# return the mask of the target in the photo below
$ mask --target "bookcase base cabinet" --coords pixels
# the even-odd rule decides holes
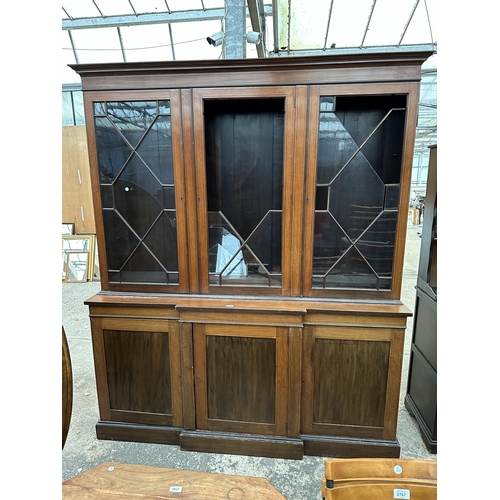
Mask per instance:
[[[226,299],[182,297],[154,298],[99,294],[87,301],[90,312],[100,417],[96,427],[98,439],[107,439],[179,445],[182,450],[300,459],[305,455],[347,457],[398,457],[400,451],[396,431],[405,327],[409,310],[399,303],[375,304],[330,301]]]

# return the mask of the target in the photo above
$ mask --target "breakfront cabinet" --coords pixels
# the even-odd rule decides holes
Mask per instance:
[[[302,459],[303,454],[337,456],[400,456],[396,433],[404,335],[409,310],[400,301],[406,222],[422,63],[431,55],[428,51],[390,54],[71,66],[82,78],[103,291],[86,301],[90,313],[100,416],[97,426],[97,438],[175,444],[186,450]]]

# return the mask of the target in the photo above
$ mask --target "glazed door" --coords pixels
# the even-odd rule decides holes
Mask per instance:
[[[186,257],[183,163],[181,144],[180,104],[178,91],[138,92],[93,92],[85,95],[87,121],[94,124],[89,130],[89,142],[94,144],[90,158],[96,208],[101,217],[97,217],[97,227],[103,289],[122,291],[188,291]]]
[[[198,212],[198,237],[200,252],[200,285],[202,293],[259,293],[269,295],[289,294],[292,271],[290,263],[293,201],[291,196],[294,167],[293,142],[295,126],[294,88],[274,87],[257,88],[197,89],[193,91]]]
[[[366,296],[399,298],[402,264],[416,113],[416,99],[418,88],[413,85],[390,85],[381,91],[381,86],[362,85],[348,91],[342,86],[330,86],[314,87],[311,92],[309,123],[309,136],[317,141],[311,145],[308,159],[305,240],[304,294],[314,296]]]

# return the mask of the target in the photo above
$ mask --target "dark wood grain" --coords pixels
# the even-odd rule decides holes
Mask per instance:
[[[196,183],[195,158],[195,153],[192,139],[194,126],[193,121],[192,98],[192,92],[188,89],[182,89],[181,94],[182,124],[182,140],[184,164],[184,187],[186,215],[187,213],[186,224],[188,249],[198,248],[198,225],[197,196],[195,190]],[[189,289],[190,293],[197,293],[200,291],[199,258],[195,251],[187,251],[187,259],[189,283]]]
[[[299,460],[303,458],[303,445],[301,440],[283,437],[268,437],[264,438],[247,434],[233,434],[199,431],[195,432],[185,431],[180,434],[180,444],[181,450],[192,451],[199,451],[203,452],[267,457],[276,458],[295,459]]]
[[[189,292],[188,253],[187,225],[186,198],[186,180],[184,176],[184,155],[182,135],[182,117],[181,108],[180,91],[174,91],[170,96],[172,111],[172,138],[173,158],[175,190],[176,222],[179,270],[179,292],[184,293]]]
[[[188,323],[180,323],[181,369],[182,399],[183,417],[183,428],[192,430],[196,428],[195,401],[194,372],[193,345],[193,340],[192,325]]]
[[[304,195],[306,154],[308,145],[307,126],[307,115],[308,111],[307,106],[296,106],[295,111],[294,136],[294,144],[295,146],[293,168],[293,178],[292,189],[290,189],[291,211],[291,220],[285,219],[285,225],[286,234],[289,238],[289,242],[290,248],[301,249],[304,233]],[[302,263],[302,253],[299,251],[294,251],[290,253],[290,278],[291,285],[288,293],[292,296],[299,296],[302,292],[302,277],[301,273]],[[296,86],[296,102],[308,103],[308,87],[304,86]]]
[[[384,422],[385,403],[390,344],[386,342],[356,341],[329,339],[316,339],[314,354],[314,408],[313,421],[317,423],[344,424],[364,426],[383,426]]]
[[[179,438],[182,428],[178,428],[170,426],[154,425],[132,423],[114,422],[99,420],[96,426],[96,434],[98,439],[150,443],[177,445],[179,444]]]
[[[230,337],[206,336],[208,418],[215,419],[235,420],[251,422],[275,423],[276,387],[276,341],[272,339],[260,339],[240,337]]]
[[[340,437],[332,437],[316,435],[303,435],[301,437],[304,443],[304,454],[308,455],[341,458],[358,458],[362,457],[369,458],[396,458],[400,456],[400,446],[397,440],[380,440],[357,438],[352,439]]]
[[[111,409],[166,414],[172,415],[171,381],[168,361],[170,357],[168,337],[168,332],[144,332],[104,330],[104,336],[110,404]]]
[[[289,341],[288,368],[288,375],[289,385],[286,392],[288,401],[287,434],[290,437],[299,437],[300,433],[301,409],[302,377],[302,328],[289,328]]]
[[[433,53],[429,49],[417,52],[398,52],[383,54],[377,53],[371,54],[304,57],[247,59],[212,61],[191,61],[127,63],[69,65],[82,77],[83,90],[108,89],[139,89],[164,87],[167,78],[169,88],[227,86],[251,87],[261,85],[300,85],[324,83],[347,82],[353,84],[371,82],[388,82],[396,80],[419,81],[421,64]]]

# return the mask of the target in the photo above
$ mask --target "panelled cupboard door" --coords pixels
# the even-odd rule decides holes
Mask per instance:
[[[303,357],[309,361],[303,365],[302,419],[301,432],[305,434],[328,436],[342,436],[348,438],[364,438],[382,440],[396,440],[396,430],[404,336],[404,329],[349,326],[308,325],[304,328]]]
[[[179,323],[175,320],[126,318],[109,318],[92,318],[92,329],[96,377],[99,399],[100,417],[102,421],[107,421],[182,427],[182,408]]]
[[[304,232],[304,267],[303,272],[304,294],[311,296],[372,296],[378,298],[399,298],[412,164],[418,92],[418,84],[406,83],[373,84],[312,86],[309,104],[308,135],[311,139],[307,162],[307,179]]]
[[[299,208],[303,183],[293,187],[295,135],[298,125],[305,135],[305,112],[302,117],[303,123],[297,124],[297,110],[295,106],[296,87],[276,87],[193,89],[194,140],[196,159],[196,178],[198,209],[198,225],[197,232],[200,254],[200,283],[202,293],[252,293],[270,295],[290,295],[292,277],[291,252],[292,214],[293,210],[292,189],[299,190],[293,194]]]
[[[224,324],[193,324],[194,343],[195,388],[197,429],[202,430],[257,434],[273,436],[287,436],[287,424],[289,372],[288,351],[288,342],[289,328],[285,327]]]
[[[186,251],[185,206],[181,115],[179,90],[163,90],[165,91],[89,92],[84,93],[88,135],[95,210],[100,216],[96,217],[103,290],[122,291],[155,291],[188,292]]]

